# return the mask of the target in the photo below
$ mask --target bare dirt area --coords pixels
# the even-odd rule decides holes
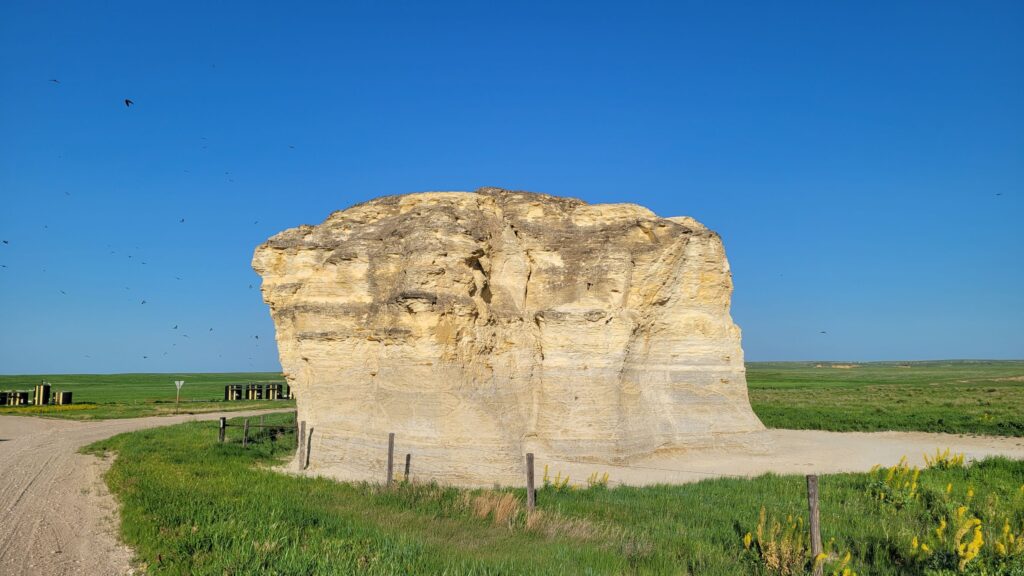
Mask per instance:
[[[868,471],[875,465],[892,466],[905,456],[910,465],[923,466],[925,452],[934,456],[936,449],[965,454],[967,460],[979,460],[989,456],[1004,456],[1015,459],[1024,459],[1024,438],[979,436],[916,432],[834,432],[811,430],[768,429],[764,449],[754,453],[722,450],[681,451],[657,454],[622,466],[559,462],[549,464],[549,472],[552,476],[559,472],[570,475],[573,481],[583,481],[592,473],[608,473],[612,482],[633,485],[693,482],[708,478],[738,476],[749,477],[771,472],[779,474],[819,474]]]
[[[124,432],[185,422],[268,413],[274,410],[219,413],[86,422],[0,415],[0,575],[93,575],[97,576],[131,574],[132,551],[117,539],[117,502],[108,492],[102,477],[110,462],[102,459],[76,453],[79,448],[89,443]]]

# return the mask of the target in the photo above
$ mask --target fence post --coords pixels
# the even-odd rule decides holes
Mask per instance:
[[[299,424],[299,431],[298,464],[298,468],[301,472],[303,465],[305,461],[305,434],[306,422],[302,420]]]
[[[243,447],[246,447],[248,442],[249,424],[249,420],[247,417],[244,421],[243,432],[243,444],[242,442]]]
[[[393,476],[393,466],[394,444],[394,440],[395,434],[393,433],[389,433],[388,442],[387,465],[386,485],[389,486],[392,484]]]
[[[303,462],[302,469],[304,470],[308,468],[311,452],[312,436],[314,431],[314,427],[310,425],[308,432],[306,440],[306,444],[305,459]]]
[[[818,561],[818,555],[822,553],[822,544],[820,531],[819,514],[818,476],[814,475],[806,475],[809,511],[809,523],[811,542],[811,551],[814,561],[813,576],[822,576],[823,570],[823,563]]]
[[[407,483],[409,479],[410,470],[411,458],[411,453],[407,453],[405,457],[404,478]]]
[[[528,512],[534,512],[536,505],[536,495],[534,481],[534,453],[526,453],[526,470],[527,492],[527,508]]]
[[[220,417],[219,422],[219,442],[224,444],[226,435],[226,417]]]

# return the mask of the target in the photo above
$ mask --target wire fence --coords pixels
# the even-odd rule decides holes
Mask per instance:
[[[296,412],[293,419],[285,424],[252,424],[245,428],[241,443],[246,444],[269,438],[272,442],[280,432],[295,431],[299,471],[308,467],[313,451],[328,445],[332,447],[332,453],[341,458],[352,448],[358,450],[359,464],[366,464],[367,460],[387,463],[389,440],[387,436],[375,441],[349,434],[319,432],[312,427],[305,429],[305,422],[298,421]],[[567,470],[563,470],[558,466],[571,466],[577,473],[581,467],[592,473],[598,474],[631,471],[637,472],[633,484],[628,480],[609,478],[599,483],[617,486],[627,486],[648,483],[652,480],[662,482],[720,478],[746,479],[753,476],[730,472],[686,467],[568,458],[539,453],[535,457],[539,467],[559,476],[560,480],[565,478]],[[403,466],[407,456],[412,465],[430,462],[432,470],[443,470],[454,461],[475,462],[480,466],[502,464],[508,470],[521,469],[526,456],[509,445],[474,446],[424,446],[417,442],[412,448],[399,445],[391,449],[392,467],[395,456]],[[241,425],[222,423],[221,442],[227,441],[224,428]],[[430,475],[431,479],[443,481],[441,477]],[[660,473],[652,479],[650,472]],[[252,437],[248,436],[250,428],[254,430]]]

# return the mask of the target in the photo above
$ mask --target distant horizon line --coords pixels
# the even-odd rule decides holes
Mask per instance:
[[[1007,363],[1024,362],[1024,358],[1011,359],[955,358],[948,359],[908,360],[872,360],[868,361],[848,360],[748,360],[743,364],[856,364],[860,365],[873,364],[923,364],[946,363]],[[253,371],[218,371],[136,372],[91,372],[0,373],[0,377],[63,376],[98,375],[98,376],[163,374],[170,375],[211,374],[283,374],[283,371]]]

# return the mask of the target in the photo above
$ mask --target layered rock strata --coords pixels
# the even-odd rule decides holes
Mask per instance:
[[[730,317],[731,275],[720,237],[689,217],[661,218],[645,208],[630,204],[591,205],[576,199],[490,188],[472,192],[435,192],[383,197],[332,214],[319,226],[302,226],[279,233],[257,248],[252,265],[263,278],[262,293],[272,312],[282,367],[297,398],[299,416],[312,429],[309,470],[343,479],[383,479],[388,432],[396,433],[396,463],[411,452],[414,477],[461,485],[522,484],[525,452],[536,453],[538,464],[577,461],[620,464],[658,451],[726,446],[740,451],[759,444],[763,427],[749,406],[739,330]]]

